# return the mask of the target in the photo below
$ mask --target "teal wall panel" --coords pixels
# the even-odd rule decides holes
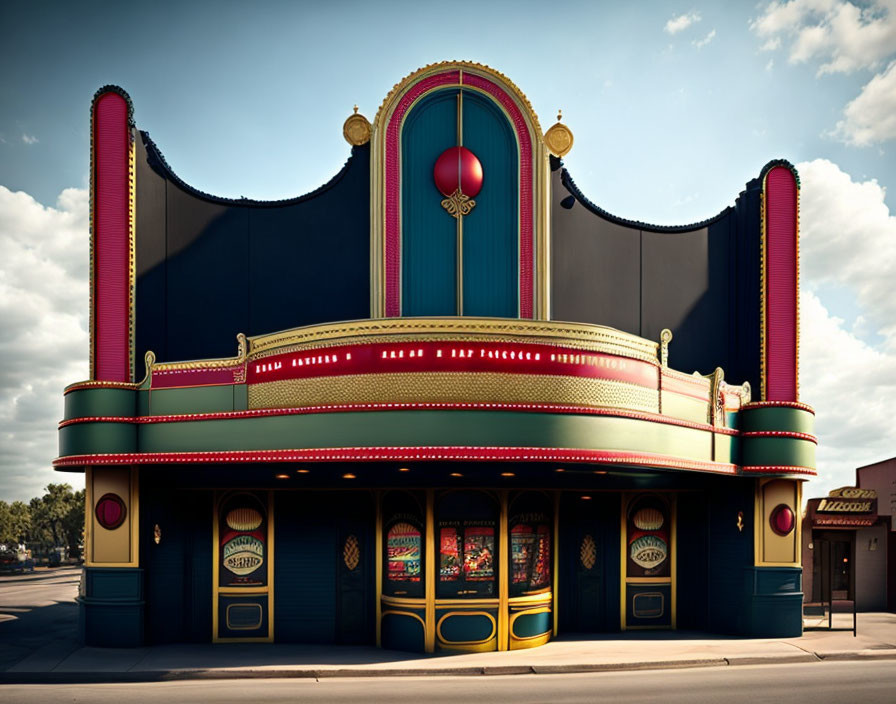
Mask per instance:
[[[384,614],[382,618],[382,626],[381,630],[382,644],[383,648],[418,652],[423,652],[425,648],[425,639],[424,626],[422,620],[424,613],[420,611],[406,614],[393,612]],[[409,614],[416,613],[418,619]]]
[[[450,610],[437,610],[436,619],[440,624],[438,633],[442,641],[447,644],[469,642],[480,642],[494,637],[496,633],[496,622],[497,612],[489,609],[492,614],[492,619],[480,613],[472,613],[466,614],[462,613],[461,608],[454,608]]]
[[[405,122],[402,137],[402,313],[407,316],[424,315],[456,315],[456,222],[441,206],[442,196],[434,184],[433,167],[440,154],[446,149],[456,145],[457,132],[456,128],[457,114],[456,90],[439,91],[424,99],[412,109]]]
[[[743,635],[765,638],[798,637],[802,635],[802,616],[803,600],[801,568],[787,567],[754,567],[744,571],[745,591],[749,605],[743,627]]]
[[[84,594],[77,599],[79,606],[79,636],[84,645],[95,647],[138,647],[144,644],[143,570],[136,568],[88,568],[84,567]]]
[[[476,206],[463,222],[464,259],[463,264],[464,292],[464,315],[518,317],[518,164],[517,143],[508,121],[498,106],[489,99],[476,93],[465,90],[463,100],[463,144],[478,157],[483,166],[484,177],[482,190],[476,197]]]
[[[210,490],[172,490],[161,476],[152,484],[145,476],[141,491],[141,559],[146,569],[146,641],[151,644],[178,642],[209,642],[211,638],[212,616],[212,544],[213,496]],[[160,540],[157,544],[153,538],[155,524],[160,527]]]
[[[517,639],[529,638],[544,634],[551,630],[552,626],[552,614],[549,612],[540,612],[542,613],[524,614],[517,617],[513,622],[513,634]]]
[[[275,638],[276,642],[333,643],[336,639],[337,596],[336,591],[337,549],[334,517],[340,515],[337,495],[322,493],[277,492],[275,508],[274,574],[275,592]]]

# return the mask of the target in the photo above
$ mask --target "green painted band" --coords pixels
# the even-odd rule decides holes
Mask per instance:
[[[741,463],[745,469],[751,466],[787,465],[815,468],[816,464],[816,444],[809,440],[790,438],[758,437],[742,439],[742,459]]]
[[[124,453],[137,451],[137,427],[131,423],[119,423],[98,422],[94,423],[80,423],[59,428],[59,455],[64,456],[95,453],[97,448],[101,447],[105,453]]]
[[[730,456],[712,458],[713,433],[706,431],[642,420],[603,416],[538,413],[518,413],[507,411],[414,410],[404,411],[349,412],[148,424],[137,425],[137,447],[139,452],[179,452],[397,446],[489,446],[566,448],[625,451],[661,454],[691,460],[731,463],[736,460]],[[90,450],[94,453],[109,452],[99,445]],[[737,445],[726,444],[730,454]]]
[[[87,388],[74,390],[64,396],[64,420],[83,417],[100,417],[104,416],[125,417],[133,417],[136,413],[136,391],[128,389]]]
[[[788,407],[761,407],[757,408],[747,408],[739,413],[739,429],[743,432],[770,431],[786,431],[813,434],[814,430],[814,414],[803,409]]]

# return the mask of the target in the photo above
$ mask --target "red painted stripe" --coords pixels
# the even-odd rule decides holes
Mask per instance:
[[[817,437],[810,434],[787,431],[750,431],[748,432],[742,432],[741,436],[745,438],[760,438],[764,437],[771,438],[788,438],[806,440],[818,444]]]
[[[95,171],[93,175],[94,239],[93,255],[94,259],[94,377],[99,380],[130,381],[129,292],[129,144],[127,103],[121,95],[110,92],[98,97],[94,107],[94,159]]]
[[[562,448],[469,446],[396,447],[379,446],[339,448],[202,452],[136,453],[80,455],[58,458],[53,462],[55,467],[91,465],[227,463],[270,462],[415,461],[472,461],[559,462],[622,465],[669,469],[681,469],[734,475],[738,472],[736,465],[683,459],[660,454]]]
[[[633,384],[657,390],[657,366],[642,361],[550,345],[526,343],[503,343],[421,342],[417,343],[392,343],[342,346],[275,355],[250,362],[247,377],[249,384],[295,379],[364,374],[439,372],[484,372],[568,376],[605,379]]]
[[[766,235],[767,277],[766,308],[767,312],[766,327],[766,399],[771,400],[797,400],[796,358],[797,312],[797,244],[796,240],[797,190],[795,179],[789,168],[775,167],[768,173],[766,183],[766,208],[767,226]]]
[[[605,416],[625,418],[671,425],[731,436],[740,435],[736,429],[721,427],[673,418],[658,414],[601,408],[584,407],[555,404],[424,402],[419,403],[402,402],[390,403],[339,404],[277,409],[255,409],[251,410],[133,417],[125,416],[90,416],[64,420],[57,424],[59,428],[77,424],[98,422],[144,424],[184,422],[330,413],[423,410],[488,410]]]
[[[237,383],[236,377],[243,367],[237,366],[235,367],[199,369],[183,369],[153,370],[151,387],[154,389],[193,386],[226,385]]]

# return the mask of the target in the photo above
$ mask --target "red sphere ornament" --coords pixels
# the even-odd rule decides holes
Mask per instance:
[[[123,500],[117,495],[113,493],[107,493],[98,500],[95,507],[95,515],[98,522],[102,527],[108,530],[114,530],[123,524],[127,514],[126,506]]]
[[[769,519],[772,530],[778,535],[785,536],[789,534],[795,527],[795,515],[792,509],[787,504],[779,504],[772,512]]]
[[[436,161],[433,173],[435,184],[439,191],[446,197],[450,196],[459,189],[461,193],[469,198],[473,198],[480,192],[483,182],[483,169],[480,161],[470,150],[464,147],[451,147],[443,152]]]

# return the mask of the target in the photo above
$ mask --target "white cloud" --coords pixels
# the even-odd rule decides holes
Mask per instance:
[[[859,6],[848,0],[790,0],[786,2],[772,2],[767,5],[759,18],[751,23],[751,28],[764,43],[760,50],[776,50],[785,38],[789,43],[789,62],[794,63],[818,62],[817,75],[840,73],[849,74],[859,70],[879,71],[896,53],[896,0],[875,0]],[[860,94],[844,108],[844,117],[830,134],[853,146],[865,146],[896,138],[896,71],[892,62],[887,69],[874,76],[862,89]]]
[[[690,26],[700,21],[701,17],[699,13],[695,11],[690,12],[672,18],[667,21],[664,27],[664,31],[671,35],[678,33],[686,29]]]
[[[896,0],[874,0],[860,7],[847,0],[791,0],[787,2],[772,2],[767,5],[759,18],[751,23],[751,29],[765,42],[762,49],[771,50],[778,48],[783,38],[790,41],[789,60],[793,63],[802,63],[815,60],[819,61],[818,75],[833,73],[851,73],[860,69],[878,69],[896,50]]]
[[[866,146],[896,138],[896,60],[884,72],[873,77],[863,88],[860,94],[844,107],[844,119],[838,122],[833,134],[847,143],[857,146]]]
[[[32,145],[39,142],[38,138],[34,136],[26,134],[22,134],[22,141],[28,145]]]
[[[769,59],[765,67],[766,72],[767,71],[771,71],[773,69],[774,65],[774,59]]]
[[[0,320],[4,320],[0,330],[0,499],[27,499],[40,494],[49,482],[65,482],[82,487],[81,476],[54,473],[49,462],[57,455],[57,422],[62,418],[63,386],[88,377],[88,273],[89,269],[88,198],[86,189],[64,189],[53,208],[43,206],[25,192],[13,192],[0,185]]]
[[[818,455],[819,478],[811,482],[806,495],[820,495],[837,486],[854,483],[856,467],[896,455],[896,439],[888,410],[896,390],[896,298],[891,293],[892,272],[896,270],[896,217],[891,215],[884,200],[885,190],[875,181],[856,182],[830,161],[819,159],[797,165],[801,176],[801,247],[800,364],[801,398],[816,408],[816,431],[819,438]],[[831,315],[819,291],[831,283],[849,290],[862,312],[852,324]],[[856,336],[870,328],[879,334],[883,342],[872,346]]]
[[[843,285],[851,291],[869,326],[891,342],[896,353],[896,298],[893,294],[893,274],[896,269],[896,217],[890,213],[885,201],[886,191],[876,180],[857,182],[835,164],[824,158],[798,165],[803,185],[801,192],[801,268],[804,286],[813,289],[829,284]]]
[[[712,29],[703,39],[699,40],[693,40],[692,44],[699,49],[705,46],[712,41],[716,34],[716,30]]]

